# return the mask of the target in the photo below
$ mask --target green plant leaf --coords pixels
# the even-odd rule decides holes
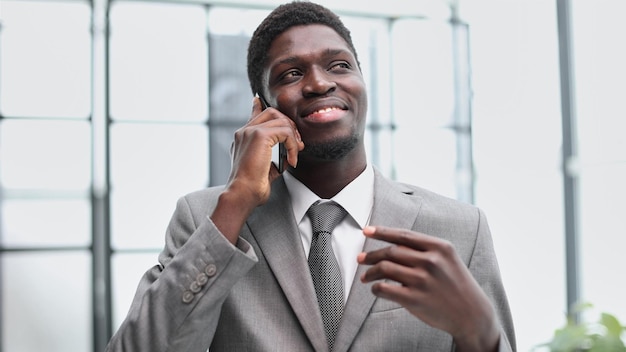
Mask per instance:
[[[588,341],[587,330],[585,326],[575,325],[568,324],[568,325],[561,329],[556,330],[552,341],[548,345],[551,351],[573,351],[585,345]]]
[[[626,348],[624,344],[621,339],[617,336],[612,336],[599,336],[595,341],[594,339],[593,345],[589,351],[590,352],[626,352]]]
[[[624,326],[622,326],[617,318],[613,315],[606,313],[602,313],[600,321],[602,325],[606,327],[607,334],[611,336],[617,337],[619,338],[624,331]]]
[[[626,332],[626,327],[622,325],[615,316],[605,312],[600,314],[600,319],[595,321],[580,321],[575,318],[575,314],[568,315],[566,324],[555,331],[552,340],[543,344],[535,346],[535,350],[538,348],[548,348],[552,352],[626,352],[626,346],[622,337]],[[583,302],[572,307],[574,312],[580,313],[593,307],[591,304]]]

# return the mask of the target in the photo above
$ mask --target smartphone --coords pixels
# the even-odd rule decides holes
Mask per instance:
[[[273,147],[272,156],[272,161],[276,166],[279,172],[279,173],[283,173],[287,166],[287,152],[286,148],[283,143],[277,143],[279,144]],[[269,108],[269,105],[263,96],[257,94],[262,103],[263,109]]]

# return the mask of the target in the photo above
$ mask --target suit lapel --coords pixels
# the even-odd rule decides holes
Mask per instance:
[[[290,198],[282,177],[273,182],[270,198],[267,203],[259,207],[252,213],[247,222],[250,230],[290,304],[316,351],[323,351],[327,350],[326,338],[314,288],[309,274],[309,269],[300,236],[290,203]]]
[[[412,191],[386,179],[377,171],[375,171],[374,202],[370,221],[370,225],[410,229],[415,222],[421,206],[421,198],[413,195]],[[372,306],[377,298],[371,293],[372,283],[364,284],[360,281],[360,277],[369,267],[360,265],[357,270],[344,312],[335,345],[334,351],[347,351],[366,318]],[[384,242],[367,238],[364,245],[364,251],[371,251],[390,245]]]

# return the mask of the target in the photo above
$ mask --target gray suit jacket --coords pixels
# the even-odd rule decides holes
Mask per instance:
[[[280,178],[274,182],[269,202],[255,210],[246,222],[236,246],[231,245],[219,232],[208,217],[216,203],[221,188],[210,188],[190,194],[180,199],[167,230],[165,247],[159,258],[160,264],[147,271],[140,282],[127,317],[109,343],[107,351],[206,351],[210,346],[210,351],[328,351],[324,329],[306,259],[284,181]],[[370,224],[410,229],[449,240],[495,306],[502,326],[500,351],[516,350],[512,320],[485,216],[479,209],[416,187],[389,181],[376,171],[374,206]],[[394,302],[377,298],[370,292],[370,285],[361,283],[358,278],[367,267],[360,266],[348,299],[333,351],[453,351],[455,346],[450,335],[425,324]],[[388,244],[367,238],[364,250],[380,248]]]

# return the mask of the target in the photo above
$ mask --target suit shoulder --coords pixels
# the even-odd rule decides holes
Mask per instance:
[[[422,229],[431,233],[444,233],[446,228],[451,224],[468,230],[473,233],[478,229],[485,216],[484,212],[480,208],[473,204],[461,201],[418,186],[404,183],[399,183],[404,189],[409,191],[413,197],[420,198],[420,205],[419,218],[421,223],[430,223],[433,228]]]
[[[403,188],[405,193],[408,193],[421,198],[425,202],[430,205],[437,206],[435,205],[448,208],[457,208],[474,212],[478,208],[473,204],[467,203],[439,193],[411,184],[399,182],[395,182],[399,187]]]
[[[186,194],[182,196],[188,200],[194,200],[199,199],[204,200],[213,198],[217,198],[224,188],[224,184],[219,186],[214,186],[206,188],[193,191]]]
[[[178,206],[185,204],[191,209],[192,213],[201,213],[205,214],[212,208],[217,204],[218,197],[224,188],[224,186],[215,186],[193,191],[186,194],[179,198],[178,202]]]

